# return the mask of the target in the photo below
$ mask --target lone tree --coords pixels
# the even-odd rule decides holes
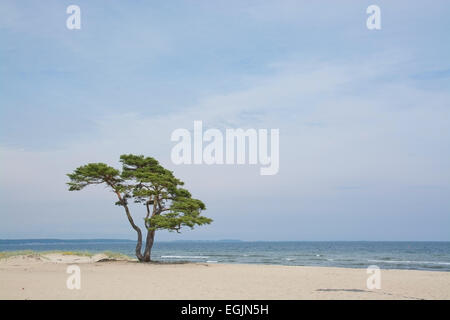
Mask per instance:
[[[202,216],[201,211],[206,209],[204,203],[197,199],[192,198],[189,191],[180,187],[185,184],[175,177],[172,172],[161,166],[158,161],[153,158],[129,154],[121,156],[122,170],[118,170],[103,163],[91,163],[79,167],[67,176],[71,179],[68,183],[69,191],[79,191],[89,185],[104,184],[116,195],[118,200],[115,204],[123,207],[129,222],[137,234],[136,256],[140,262],[151,262],[151,250],[153,245],[156,230],[163,229],[179,232],[183,225],[192,228],[197,225],[210,224],[212,219]],[[143,234],[140,228],[133,220],[129,206],[130,199],[137,203],[143,204],[145,208],[144,224],[147,230],[145,247],[142,251],[143,239]]]

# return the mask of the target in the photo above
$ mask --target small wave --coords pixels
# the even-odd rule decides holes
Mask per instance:
[[[450,262],[430,261],[410,261],[392,260],[368,260],[368,262],[390,263],[395,264],[427,264],[446,265],[450,265]]]
[[[243,256],[250,257],[257,257],[255,258],[263,257],[267,257],[267,255],[263,254],[248,254]]]
[[[219,261],[211,260],[207,260],[206,263],[216,263]]]
[[[161,258],[166,259],[207,259],[210,257],[206,256],[183,256],[172,255],[168,256],[161,256]]]
[[[292,258],[288,257],[283,260],[292,261],[296,259],[294,258]]]

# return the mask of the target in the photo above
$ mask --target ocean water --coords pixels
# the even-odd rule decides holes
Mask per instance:
[[[450,242],[305,242],[301,241],[283,242],[267,242],[259,241],[255,242],[239,241],[181,241],[163,242],[155,242],[152,254],[153,260],[162,261],[189,261],[215,263],[233,263],[314,266],[322,266],[360,268],[366,268],[371,265],[376,265],[383,269],[410,269],[421,270],[450,271]],[[0,251],[32,250],[37,251],[62,250],[67,251],[87,251],[94,252],[111,251],[123,253],[134,257],[135,242],[127,240],[41,240],[0,240]]]

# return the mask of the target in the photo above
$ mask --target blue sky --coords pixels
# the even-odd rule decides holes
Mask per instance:
[[[81,164],[102,161],[118,167],[118,155],[131,152],[155,157],[182,179],[195,196],[203,200],[208,208],[206,214],[215,220],[212,225],[178,235],[160,232],[158,239],[327,240],[450,240],[450,43],[448,39],[450,4],[446,1],[323,1],[48,1],[7,1],[0,4],[0,238],[54,237],[65,238],[135,238],[123,212],[115,206],[113,196],[100,187],[77,193],[65,191],[66,174]],[[259,166],[174,166],[170,160],[170,133],[177,128],[192,129],[194,120],[201,120],[207,128],[280,128],[280,172],[274,176],[259,176]],[[366,29],[366,8],[373,3],[381,7],[382,29],[375,31]],[[81,7],[81,30],[68,30],[66,9],[72,3]],[[137,221],[142,215],[139,206],[133,211]]]

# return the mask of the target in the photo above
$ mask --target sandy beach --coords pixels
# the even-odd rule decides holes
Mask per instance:
[[[381,289],[367,290],[366,281],[369,276],[364,269],[262,265],[220,264],[187,263],[183,264],[143,264],[132,261],[109,261],[105,255],[85,256],[54,254],[16,256],[0,260],[0,299],[192,299],[450,299],[450,273],[445,272],[398,270],[381,270]],[[81,273],[81,289],[67,289],[66,281],[70,275],[66,272],[68,265],[79,265]]]

